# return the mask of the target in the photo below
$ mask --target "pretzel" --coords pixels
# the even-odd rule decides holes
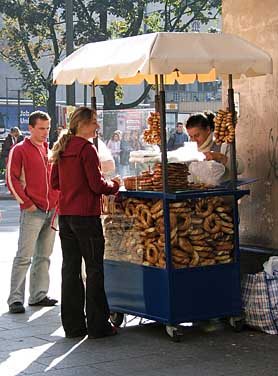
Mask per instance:
[[[188,239],[187,238],[179,237],[178,240],[179,247],[183,250],[190,253],[193,252],[194,249],[192,245]]]
[[[214,207],[213,203],[209,201],[204,199],[200,199],[200,200],[196,202],[195,209],[196,214],[201,217],[204,218],[213,213]]]
[[[151,213],[153,214],[159,212],[163,207],[163,205],[162,200],[158,200],[150,209]]]
[[[179,218],[183,219],[183,223],[178,225],[178,229],[181,231],[183,231],[188,230],[191,224],[191,218],[189,214],[187,213],[183,213],[185,214],[181,214],[180,213]]]
[[[214,133],[216,144],[219,145],[222,143],[231,143],[234,141],[235,135],[235,129],[234,124],[235,122],[236,124],[236,118],[234,115],[234,121],[233,123],[233,113],[228,110],[227,111],[223,110],[219,110],[214,119],[215,128]]]
[[[205,230],[206,231],[212,234],[218,233],[221,229],[221,221],[218,215],[217,215],[213,213],[205,218],[203,226]]]
[[[159,255],[157,248],[153,243],[149,243],[146,248],[146,260],[152,264],[156,264],[156,263],[158,260],[158,253]]]
[[[141,211],[137,211],[138,214],[137,219],[143,224],[144,228],[149,228],[152,224],[152,217],[149,209],[143,208],[139,210]]]
[[[193,251],[192,256],[192,258],[189,265],[191,267],[197,266],[199,262],[199,256],[197,252],[195,251]]]

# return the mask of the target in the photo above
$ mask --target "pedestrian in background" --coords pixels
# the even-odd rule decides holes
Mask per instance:
[[[53,166],[51,179],[52,187],[60,191],[59,200],[59,232],[61,241],[63,258],[62,265],[62,290],[61,313],[62,324],[67,338],[79,337],[88,334],[89,338],[98,338],[113,335],[117,333],[115,329],[109,322],[110,313],[104,288],[104,272],[103,268],[104,246],[104,240],[102,224],[100,219],[102,194],[108,195],[116,193],[119,188],[119,179],[115,178],[108,183],[103,176],[97,151],[95,147],[88,139],[96,137],[96,132],[99,127],[94,110],[84,107],[80,107],[71,115],[68,132],[60,137],[53,147],[51,159]],[[86,276],[86,292],[82,278],[81,267],[82,256],[85,260]]]
[[[59,125],[58,124],[56,131],[57,137],[58,139],[61,133],[65,128],[63,126]]]
[[[176,124],[176,128],[174,133],[172,134],[171,135],[168,141],[167,147],[169,151],[175,150],[179,148],[184,146],[184,143],[188,141],[188,137],[185,131],[183,123],[179,122]]]
[[[128,176],[129,174],[129,160],[130,152],[132,149],[130,145],[129,133],[123,133],[123,134],[120,144],[120,150],[121,148],[120,155],[121,174],[122,178],[124,176]]]
[[[12,147],[17,141],[15,135],[15,133],[14,128],[11,128],[9,133],[5,139],[2,147],[1,156],[5,161],[5,165],[7,165],[7,163],[9,152]]]
[[[115,131],[112,136],[110,140],[108,141],[107,146],[111,152],[112,155],[114,159],[116,169],[116,173],[117,175],[120,171],[119,172],[120,166],[120,146],[121,144],[119,132]]]
[[[23,141],[24,137],[19,127],[15,127],[13,128],[14,132],[14,136],[16,139],[16,143],[18,143],[22,141]]]
[[[30,265],[30,284],[29,288],[30,292],[29,301],[29,306],[52,306],[57,303],[57,299],[50,299],[47,295],[49,287],[49,274],[50,256],[52,252],[55,238],[55,232],[51,227],[51,223],[54,213],[54,209],[57,203],[58,193],[53,191],[50,185],[50,172],[51,166],[48,160],[48,146],[46,142],[50,128],[50,118],[47,113],[40,111],[32,112],[29,118],[29,125],[30,137],[26,137],[22,142],[15,145],[11,150],[8,158],[6,179],[9,190],[20,204],[20,227],[17,253],[14,259],[12,269],[10,294],[8,299],[9,309],[10,313],[24,313],[25,283],[26,275]]]
[[[141,150],[142,148],[142,143],[141,145],[139,134],[137,130],[132,130],[130,134],[130,138],[129,142],[131,147],[131,150],[134,151]]]

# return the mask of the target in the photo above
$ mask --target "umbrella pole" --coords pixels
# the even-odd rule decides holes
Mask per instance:
[[[166,124],[165,99],[165,95],[164,84],[163,75],[160,75],[160,90],[159,101],[160,123],[161,145],[162,160],[163,182],[163,191],[164,193],[168,192],[168,179],[167,158],[167,152],[166,131]]]
[[[237,186],[237,172],[236,151],[236,142],[234,137],[234,141],[230,144],[230,160],[231,180],[231,188],[236,190]],[[228,98],[228,102],[229,110],[232,114],[233,124],[235,128],[236,125],[235,117],[236,117],[235,111],[234,96],[233,83],[232,78],[232,74],[229,74],[229,79]]]
[[[91,87],[91,108],[95,110],[96,111],[97,109],[96,100],[95,85],[93,80]]]
[[[96,111],[94,112],[97,113],[96,96],[95,89],[95,85],[93,80],[91,87],[91,108]],[[98,136],[93,139],[93,142],[97,150],[98,150]]]
[[[159,106],[159,101],[160,103],[159,96],[159,87],[158,80],[158,76],[156,73],[155,78],[155,111],[158,112],[159,112],[160,107]]]

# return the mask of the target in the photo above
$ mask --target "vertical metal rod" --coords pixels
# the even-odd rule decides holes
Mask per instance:
[[[163,192],[166,193],[168,192],[168,179],[167,158],[167,151],[166,130],[166,124],[165,101],[165,97],[164,84],[163,75],[160,75],[160,96],[159,94],[160,99],[159,103],[160,121],[160,125],[161,145],[162,161],[163,183]]]
[[[87,106],[87,85],[84,85],[84,106]]]
[[[17,90],[17,100],[18,104],[17,102],[18,112],[18,125],[19,129],[21,128],[20,125],[20,90]]]
[[[169,202],[166,197],[166,193],[168,193],[168,178],[167,153],[166,130],[166,116],[165,95],[164,80],[163,75],[160,75],[160,80],[159,103],[160,120],[161,148],[162,158],[163,192],[163,202],[165,242],[166,262],[168,277],[168,297],[171,307],[172,296],[171,292],[173,288],[172,264],[171,245],[171,239],[170,235],[171,231],[170,225],[169,210]],[[172,319],[172,310],[170,310],[170,323]]]
[[[8,77],[4,78],[6,79],[6,128],[8,128],[9,112],[8,107],[9,109],[9,100],[8,95],[9,97],[8,82]]]
[[[159,104],[160,100],[159,95],[159,87],[158,76],[156,73],[155,78],[155,111],[158,112],[159,112]]]
[[[234,140],[230,145],[230,161],[231,181],[231,188],[236,190],[237,186],[237,172],[236,151],[236,141],[234,138]],[[232,119],[234,127],[236,126],[235,117],[235,113],[234,94],[233,85],[232,74],[229,74],[229,80],[228,97],[228,101],[229,111],[233,114]]]
[[[91,87],[91,108],[95,110],[96,111],[97,109],[96,98],[95,85],[93,80]]]
[[[95,109],[96,115],[97,113],[97,105],[96,98],[95,85],[93,80],[91,87],[91,107],[94,111]],[[95,146],[97,149],[98,151],[98,135],[97,137],[93,139],[93,142]]]
[[[73,38],[73,0],[66,0],[65,3],[66,25],[66,54],[67,56],[71,54],[72,53],[74,49]],[[71,85],[67,85],[66,88],[66,99],[67,105],[70,105],[75,106],[75,85],[74,83]]]

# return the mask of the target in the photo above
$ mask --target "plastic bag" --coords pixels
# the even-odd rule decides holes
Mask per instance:
[[[101,164],[101,168],[103,173],[107,175],[108,174],[112,174],[115,170],[115,164],[114,159],[111,152],[106,145],[101,139],[98,139],[98,153]]]
[[[268,275],[272,277],[276,275],[278,275],[278,256],[271,256],[268,261],[266,261],[263,265],[264,270]]]
[[[196,161],[202,161],[205,159],[205,155],[203,153],[198,151],[197,144],[196,142],[186,142],[185,141],[184,146],[172,151],[168,151],[167,154],[167,158],[169,163],[182,163]]]
[[[265,272],[260,272],[255,274],[247,274],[242,282],[242,301],[246,324],[269,334],[278,334],[278,275],[272,277]]]
[[[189,180],[193,182],[194,183],[202,183],[208,185],[216,186],[220,184],[221,179],[225,173],[225,167],[224,165],[213,160],[209,161],[205,161],[193,162],[189,165],[189,171],[190,173]]]
[[[111,152],[106,145],[101,139],[98,139],[98,153],[100,161],[102,162],[110,160],[113,160],[113,156],[112,156]]]

